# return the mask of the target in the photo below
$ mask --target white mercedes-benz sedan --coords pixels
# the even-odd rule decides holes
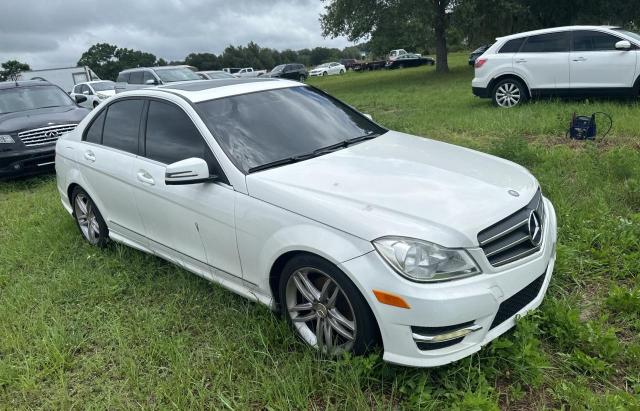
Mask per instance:
[[[516,318],[539,305],[547,289],[555,261],[556,217],[552,204],[543,196],[537,180],[523,167],[489,155],[445,143],[388,130],[346,104],[310,86],[286,80],[264,79],[232,79],[186,82],[122,93],[108,99],[56,144],[57,182],[63,205],[74,218],[86,241],[100,247],[113,240],[165,259],[237,293],[281,311],[301,340],[327,354],[348,351],[359,355],[374,347],[382,347],[385,361],[411,366],[438,366],[466,357],[514,326]]]

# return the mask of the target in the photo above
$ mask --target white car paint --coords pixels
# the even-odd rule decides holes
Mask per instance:
[[[574,93],[587,94],[621,94],[638,95],[638,80],[640,73],[640,60],[638,56],[640,45],[640,37],[634,37],[609,26],[568,26],[533,31],[497,38],[495,43],[481,56],[476,61],[475,77],[472,81],[474,93],[483,97],[490,97],[498,81],[505,76],[512,76],[520,80],[527,87],[526,94],[530,97],[539,94],[557,94],[562,95]],[[600,33],[615,37],[619,41],[627,41],[632,45],[630,50],[614,49],[605,49],[589,51],[576,50],[572,39],[567,50],[559,52],[526,52],[524,47],[517,52],[500,52],[508,41],[555,33],[567,33],[573,39],[579,32]]]
[[[339,75],[344,74],[346,70],[345,66],[339,63],[335,62],[328,62],[330,63],[325,63],[318,66],[311,70],[309,73],[310,76]]]
[[[84,102],[79,103],[79,105],[87,108],[92,109],[98,105],[103,101],[116,94],[115,88],[111,89],[107,90],[96,90],[95,87],[96,83],[103,83],[107,82],[112,84],[115,87],[115,83],[113,82],[99,80],[101,81],[93,81],[76,84],[69,95],[74,98],[81,95],[87,98]]]
[[[100,110],[92,111],[74,131],[60,138],[56,146],[57,185],[64,208],[73,213],[68,194],[71,185],[79,185],[90,195],[108,224],[110,239],[162,257],[252,300],[276,307],[269,279],[274,262],[289,251],[305,251],[327,259],[344,272],[365,298],[380,328],[386,361],[411,366],[438,366],[468,356],[516,324],[514,318],[540,305],[550,279],[555,259],[556,221],[552,204],[545,198],[544,239],[539,251],[514,262],[493,268],[478,243],[477,232],[516,212],[529,202],[538,188],[537,180],[521,166],[492,156],[440,142],[390,131],[374,139],[305,161],[246,175],[232,164],[191,103],[264,90],[306,86],[287,80],[266,80],[189,92],[168,86],[130,91],[113,97],[112,102],[132,96],[156,98],[178,106],[187,114],[208,144],[229,181],[176,186],[164,184],[167,165],[81,140],[83,131]],[[372,240],[389,235],[411,237],[466,250],[483,272],[472,277],[437,283],[415,283],[396,273],[373,248]],[[438,327],[462,323],[472,319],[480,328],[453,346],[426,351],[419,349],[413,339],[411,326]],[[543,274],[544,282],[535,298],[494,329],[488,330],[501,304]],[[372,290],[386,290],[404,298],[411,306],[410,310],[379,303]]]

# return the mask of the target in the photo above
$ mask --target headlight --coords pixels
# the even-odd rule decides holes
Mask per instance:
[[[420,282],[431,282],[451,280],[480,274],[481,271],[469,254],[464,250],[447,248],[425,241],[401,237],[383,237],[372,242],[380,254],[397,272],[410,280]]]
[[[14,139],[9,135],[0,135],[0,144],[11,144],[15,143]]]
[[[109,98],[107,97],[109,96],[99,93],[97,93],[97,97],[102,100],[103,99]]]

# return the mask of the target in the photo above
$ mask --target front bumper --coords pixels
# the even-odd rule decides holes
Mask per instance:
[[[557,236],[557,224],[554,208],[545,198],[546,209],[544,242],[540,251],[515,262],[496,268],[491,266],[480,248],[469,250],[484,272],[474,277],[441,283],[421,284],[408,281],[393,271],[375,251],[341,264],[341,268],[349,274],[367,300],[379,325],[384,347],[384,360],[396,364],[419,367],[430,367],[443,365],[471,355],[515,325],[516,318],[539,306],[544,298],[554,267]],[[405,309],[379,303],[373,293],[373,289],[386,291],[400,296],[406,300],[411,308]],[[436,334],[443,335],[463,328],[474,328],[459,338],[451,339],[442,343],[431,344],[420,341],[420,337]]]
[[[0,178],[7,178],[35,174],[53,169],[55,158],[55,144],[43,147],[23,149],[6,152],[0,152]]]

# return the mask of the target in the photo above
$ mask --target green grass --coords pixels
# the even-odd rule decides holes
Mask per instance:
[[[0,184],[0,409],[33,408],[144,408],[319,409],[388,408],[461,409],[640,409],[640,107],[636,101],[605,100],[539,101],[513,110],[500,110],[470,95],[471,71],[461,54],[451,56],[452,73],[437,76],[431,67],[389,72],[351,73],[341,77],[314,79],[312,83],[368,113],[389,128],[468,146],[516,161],[532,170],[556,207],[559,221],[558,262],[547,297],[539,310],[520,321],[517,327],[470,358],[437,369],[417,370],[384,364],[378,356],[325,360],[303,346],[274,314],[157,258],[114,244],[102,251],[85,245],[72,220],[61,207],[52,175]],[[602,110],[614,116],[615,128],[604,143],[572,143],[563,137],[572,111],[584,114]]]

